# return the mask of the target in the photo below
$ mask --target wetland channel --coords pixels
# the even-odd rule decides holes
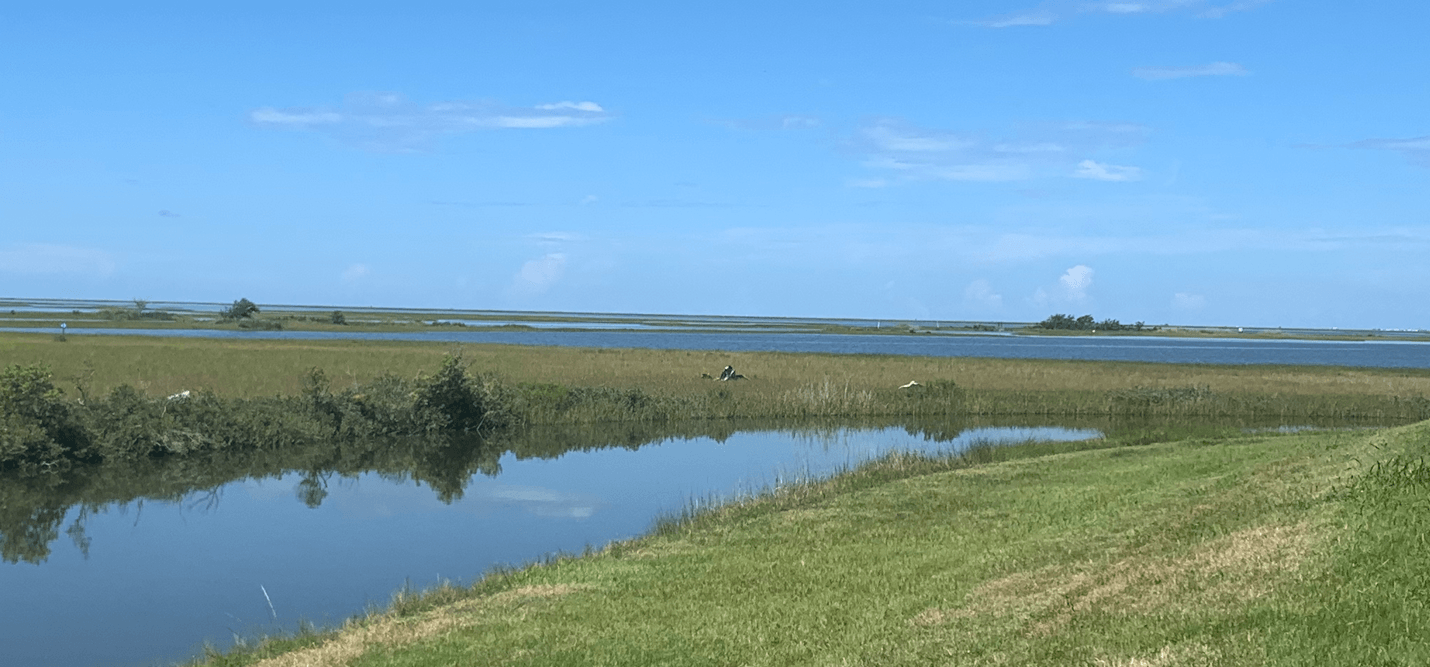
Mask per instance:
[[[297,452],[291,460],[256,459],[181,466],[138,462],[128,469],[78,471],[57,488],[23,488],[13,480],[0,481],[0,534],[6,562],[0,563],[0,640],[7,664],[70,666],[166,664],[196,656],[206,642],[222,649],[238,639],[296,629],[300,620],[328,627],[371,606],[384,607],[396,589],[432,587],[444,580],[467,584],[493,566],[518,566],[558,552],[574,552],[646,533],[658,519],[703,502],[727,499],[798,479],[822,477],[891,452],[947,452],[979,444],[1100,438],[1103,430],[1092,424],[1056,425],[1039,422],[1018,424],[826,425],[739,424],[716,427],[706,424],[669,436],[622,427],[531,430],[502,445],[478,442],[418,456],[412,471],[380,458],[316,468],[314,452]],[[562,451],[557,443],[599,442]],[[327,460],[340,462],[345,453],[330,452]]]
[[[323,627],[389,602],[394,590],[427,588],[445,580],[467,584],[493,567],[514,566],[643,534],[658,520],[704,502],[733,498],[791,480],[822,477],[891,452],[955,452],[976,444],[1086,439],[1168,426],[1030,417],[1019,420],[937,421],[633,424],[532,429],[510,434],[501,442],[471,441],[434,451],[397,445],[375,451],[297,451],[167,462],[146,460],[71,471],[59,479],[0,479],[0,644],[5,664],[75,667],[169,664],[199,655],[205,643],[221,648],[271,632],[292,632],[302,620]],[[242,338],[415,340],[533,345],[1145,361],[1179,363],[1322,365],[1430,369],[1430,343],[1155,338],[619,332],[499,332],[439,331],[412,334],[115,330],[102,333]],[[1309,425],[1268,423],[1235,426],[1271,429]],[[70,336],[103,334],[90,329]]]

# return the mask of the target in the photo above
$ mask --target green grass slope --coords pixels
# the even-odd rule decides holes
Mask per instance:
[[[669,523],[647,538],[489,578],[471,590],[445,589],[350,624],[340,632],[281,641],[209,660],[211,664],[408,666],[429,665],[1203,665],[1430,664],[1430,478],[1421,458],[1430,448],[1430,423],[1379,431],[1262,435],[1045,454],[1048,447],[986,451],[960,459],[893,458],[823,482],[792,487]]]

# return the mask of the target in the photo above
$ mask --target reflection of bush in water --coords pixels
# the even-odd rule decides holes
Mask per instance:
[[[211,509],[220,502],[219,488],[233,481],[247,479],[276,479],[296,470],[305,474],[294,490],[298,500],[316,508],[324,500],[332,476],[351,478],[371,472],[428,485],[440,500],[449,503],[461,498],[468,480],[475,474],[497,475],[503,447],[490,439],[470,434],[439,434],[428,436],[377,438],[345,442],[333,440],[316,441],[284,449],[207,450],[183,457],[143,458],[72,466],[66,473],[26,475],[8,474],[0,478],[0,558],[7,562],[41,562],[48,558],[51,543],[57,539],[69,508],[82,509],[66,532],[79,543],[88,514],[108,508],[142,507],[144,501],[191,502],[199,495],[199,505]]]
[[[931,381],[916,391],[890,389],[871,392],[829,382],[758,408],[792,416],[822,415],[833,405],[859,405],[894,416],[813,421],[806,418],[753,422],[722,418],[751,408],[740,393],[723,386],[703,396],[666,396],[638,388],[574,387],[553,384],[501,385],[489,376],[470,374],[454,356],[433,375],[406,379],[388,375],[335,393],[321,370],[310,371],[298,396],[227,400],[205,390],[157,400],[125,385],[98,399],[80,389],[81,401],[67,401],[44,368],[11,366],[0,375],[0,554],[6,561],[43,561],[69,507],[100,508],[151,499],[178,501],[199,490],[215,489],[235,479],[277,477],[294,470],[306,472],[295,494],[311,507],[323,503],[328,477],[376,472],[425,482],[447,503],[459,497],[473,473],[496,474],[499,457],[507,450],[522,458],[559,456],[567,451],[616,447],[633,448],[670,439],[706,437],[722,441],[738,430],[796,430],[821,440],[852,426],[899,426],[933,440],[952,440],[968,425],[1000,425],[981,416],[950,421],[950,415],[1055,415],[1058,425],[1073,427],[1092,415],[1139,415],[1164,417],[1160,425],[1121,435],[1095,424],[1117,442],[1150,442],[1188,437],[1187,422],[1164,421],[1175,415],[1235,427],[1279,424],[1263,420],[1321,415],[1368,415],[1392,424],[1396,418],[1430,416],[1430,403],[1423,397],[1267,396],[1217,393],[1205,388],[1142,388],[1105,392],[969,391],[948,381]],[[82,514],[68,532],[78,545],[84,542]],[[1261,423],[1250,423],[1236,415],[1261,415]]]
[[[198,490],[213,489],[236,479],[279,477],[291,470],[309,471],[297,492],[305,503],[317,507],[326,495],[326,474],[352,476],[370,471],[405,475],[431,486],[444,503],[460,498],[467,481],[475,473],[496,474],[502,448],[484,436],[506,422],[492,382],[468,374],[454,357],[433,376],[407,381],[390,377],[338,393],[331,392],[321,371],[311,372],[301,396],[226,400],[203,390],[167,399],[150,399],[128,385],[116,388],[106,398],[67,402],[44,368],[11,366],[0,377],[0,557],[9,562],[44,560],[69,507],[76,505],[91,510],[150,499],[178,501]],[[79,545],[83,540],[83,511],[69,531]]]

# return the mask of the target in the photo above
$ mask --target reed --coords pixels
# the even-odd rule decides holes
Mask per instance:
[[[1430,370],[1268,366],[1224,366],[1113,362],[629,349],[600,349],[373,341],[312,341],[73,336],[61,346],[40,335],[0,334],[0,363],[48,364],[57,385],[73,394],[101,396],[123,384],[153,398],[198,389],[231,399],[300,394],[308,369],[322,369],[336,392],[368,385],[384,377],[411,379],[440,367],[445,356],[458,352],[470,367],[504,386],[515,423],[584,423],[588,422],[900,415],[1060,415],[1263,416],[1383,419],[1397,422],[1430,417]],[[705,379],[729,364],[748,378],[728,383]],[[922,386],[898,389],[912,379]]]

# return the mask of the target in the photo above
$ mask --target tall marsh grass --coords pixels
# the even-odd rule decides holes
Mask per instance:
[[[1430,418],[1430,370],[1313,367],[1176,365],[1144,363],[665,350],[566,348],[369,341],[308,341],[79,337],[62,346],[36,335],[0,335],[0,362],[50,366],[53,387],[87,397],[102,397],[123,387],[131,403],[143,397],[155,399],[188,390],[223,401],[269,399],[305,395],[310,370],[315,368],[348,411],[371,420],[396,416],[380,414],[405,399],[398,395],[456,353],[478,372],[492,408],[509,425],[842,417],[998,415],[1199,417],[1206,418],[1252,417],[1368,419],[1398,422]],[[733,364],[747,379],[722,383],[701,377]]]

